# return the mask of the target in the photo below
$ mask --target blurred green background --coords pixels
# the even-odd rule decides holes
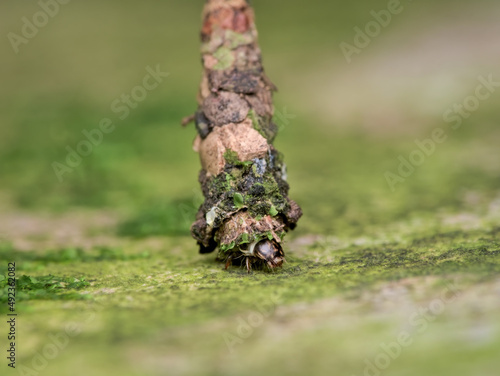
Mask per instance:
[[[364,29],[374,18],[370,12],[388,9],[388,1],[254,1],[266,72],[280,90],[275,97],[278,124],[282,127],[275,146],[286,155],[292,197],[303,207],[304,216],[290,239],[291,258],[286,285],[279,275],[247,277],[242,271],[221,272],[218,264],[198,255],[188,229],[201,199],[198,181],[199,159],[192,149],[195,127],[181,128],[180,120],[194,111],[200,75],[199,35],[202,0],[134,1],[70,1],[15,54],[8,33],[22,35],[23,17],[30,19],[41,9],[37,1],[4,1],[0,3],[0,238],[3,258],[19,258],[22,274],[87,277],[93,281],[84,296],[103,305],[107,314],[79,337],[76,345],[39,374],[64,374],[74,367],[93,374],[248,374],[268,369],[274,374],[299,374],[362,373],[368,347],[361,338],[377,343],[395,328],[380,321],[361,299],[357,317],[360,328],[349,322],[338,343],[315,326],[283,320],[247,342],[239,357],[228,356],[219,332],[224,332],[224,323],[200,329],[208,319],[245,312],[275,289],[282,291],[283,305],[312,303],[304,312],[328,326],[330,314],[318,314],[317,299],[355,299],[369,292],[361,289],[354,298],[348,287],[329,290],[325,277],[342,271],[339,255],[370,250],[387,258],[395,270],[401,267],[409,272],[372,277],[370,269],[350,269],[355,288],[415,276],[443,275],[466,282],[466,288],[494,291],[480,284],[492,282],[498,274],[498,234],[500,214],[500,89],[478,105],[455,131],[443,118],[446,111],[475,93],[479,76],[500,81],[500,7],[497,1],[401,1],[401,10],[348,64],[340,47],[342,41],[353,45],[357,27]],[[498,325],[484,351],[461,348],[461,356],[476,354],[469,370],[446,345],[456,340],[446,334],[454,327],[446,320],[439,328],[384,374],[423,374],[428,344],[444,336],[430,364],[442,374],[493,375],[499,364],[491,354],[499,349]],[[35,299],[27,293],[25,311],[33,331],[21,359],[26,362],[42,347],[45,336],[82,309],[84,304]],[[399,264],[384,252],[405,248],[424,237],[418,252],[450,252],[454,249],[487,249],[486,259],[453,254],[444,273],[413,262]],[[65,163],[67,152],[85,138],[81,132],[97,128],[102,118],[110,118],[117,127],[60,182],[53,170],[53,162]],[[436,128],[442,128],[448,137],[412,174],[392,190],[386,180],[386,171],[397,173],[400,155],[407,159],[416,148],[415,140],[428,139]],[[142,83],[148,67],[158,67],[170,75],[121,121],[110,104]],[[181,284],[181,293],[173,300],[143,291],[152,264],[159,263],[159,284],[171,279]],[[146,330],[130,323],[153,314],[150,331],[164,330],[164,338],[133,340]],[[190,283],[192,269],[221,283],[190,296],[199,282]],[[290,329],[291,348],[274,349],[261,345],[274,333],[279,337]],[[101,295],[113,280],[130,287],[118,299]],[[302,269],[292,284],[289,270],[311,262],[317,277]],[[124,309],[121,298],[147,296],[143,303]],[[199,340],[199,358],[190,364],[188,350]],[[117,365],[129,356],[140,361],[134,369]],[[122,250],[104,257],[98,247],[111,245]],[[169,354],[155,352],[159,343],[171,345]],[[96,254],[87,259],[70,246]],[[368,271],[369,283],[354,277]],[[484,315],[498,315],[497,304]],[[455,233],[449,242],[438,234]],[[264,357],[258,365],[251,362],[250,357]],[[117,344],[108,356],[98,354]],[[147,249],[151,258],[136,258]],[[207,296],[219,296],[221,300],[214,303]],[[475,302],[463,304],[465,313]],[[172,316],[162,319],[162,308]],[[342,325],[331,328],[333,337]],[[300,348],[305,356],[292,356]],[[124,326],[109,327],[116,320]],[[377,269],[382,264],[363,264]],[[56,318],[44,325],[50,314]]]

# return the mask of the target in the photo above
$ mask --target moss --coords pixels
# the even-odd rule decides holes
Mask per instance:
[[[239,158],[236,152],[231,149],[227,149],[223,155],[227,163],[234,165],[235,165],[240,162]]]
[[[245,171],[246,170],[237,167],[233,167],[235,168],[232,168],[230,174],[230,178],[233,182],[239,180],[243,175]]]
[[[209,191],[212,196],[219,197],[232,190],[232,186],[234,179],[229,173],[223,172],[217,176],[212,178],[209,183]]]
[[[252,124],[253,128],[259,132],[263,137],[268,138],[262,130],[262,128],[260,125],[258,117],[254,109],[250,109],[248,116],[252,122]]]
[[[288,187],[275,171],[281,171],[281,167],[276,165],[274,157],[276,153],[272,153],[264,159],[252,161],[248,163],[239,161],[237,154],[231,150],[227,150],[224,155],[227,163],[225,171],[217,176],[209,178],[203,183],[205,193],[207,198],[200,210],[205,213],[217,206],[217,214],[212,227],[217,229],[227,217],[227,215],[239,209],[246,208],[253,217],[262,217],[271,213],[272,215],[285,214],[288,209],[288,202],[286,198]],[[200,239],[205,235],[198,231],[194,234]]]
[[[252,171],[255,176],[261,176],[258,172],[258,168],[256,164],[253,164],[252,167]]]
[[[284,212],[287,206],[287,202],[285,197],[282,192],[276,179],[272,172],[267,171],[262,177],[252,188],[249,193],[250,198],[249,199],[250,204],[248,205],[250,210],[254,216],[259,215],[265,215],[270,214],[274,216],[281,212]]]
[[[283,268],[272,273],[256,271],[249,275],[243,268],[232,267],[226,272],[219,264],[195,254],[191,248],[192,241],[188,238],[163,238],[160,248],[150,251],[150,258],[132,257],[127,260],[101,260],[98,268],[94,263],[77,260],[73,262],[49,262],[42,257],[31,257],[35,272],[29,283],[37,283],[50,272],[59,278],[78,278],[83,274],[92,284],[72,290],[66,286],[54,289],[54,293],[75,295],[29,300],[29,309],[23,308],[23,319],[35,328],[25,335],[26,340],[44,338],[57,328],[50,326],[51,319],[77,321],[80,314],[99,311],[95,319],[75,344],[77,353],[81,350],[78,346],[112,343],[119,337],[119,346],[134,348],[138,345],[150,350],[152,341],[159,332],[180,333],[173,339],[157,338],[181,350],[192,349],[192,342],[186,336],[186,331],[203,340],[221,344],[220,351],[227,351],[221,335],[226,331],[237,330],[239,323],[235,318],[248,311],[254,310],[263,302],[269,302],[271,292],[280,297],[279,305],[281,313],[298,304],[307,308],[313,302],[331,298],[349,307],[355,302],[364,302],[362,313],[356,313],[356,325],[366,317],[366,302],[359,297],[365,296],[380,283],[418,277],[433,276],[446,283],[456,276],[461,276],[461,288],[478,285],[497,277],[500,272],[500,248],[498,240],[499,230],[433,232],[419,236],[408,236],[405,241],[377,243],[385,231],[379,229],[378,236],[365,238],[362,246],[357,239],[349,238],[342,244],[335,238],[321,238],[309,245],[295,246],[296,253],[287,250],[288,261]],[[431,300],[441,293],[428,287],[419,279],[412,285]],[[135,250],[127,248],[127,255],[140,254],[146,243],[140,240]],[[87,299],[74,301],[82,292],[84,287]],[[300,314],[301,321],[310,316],[307,309]],[[237,246],[236,242],[223,247],[227,252]],[[28,358],[39,349],[35,348],[24,352]],[[213,325],[215,329],[210,335],[206,335],[205,330]],[[419,227],[413,227],[411,232],[418,233]],[[64,307],[57,299],[66,299]],[[237,242],[252,241],[242,237]],[[310,317],[316,321],[315,310]],[[204,342],[205,351],[212,354]],[[87,349],[89,357],[93,350]],[[90,253],[99,253],[94,248]]]
[[[253,162],[251,161],[240,161],[238,154],[234,151],[230,149],[227,149],[223,155],[225,160],[229,165],[236,166],[249,166],[253,164]]]
[[[225,191],[228,191],[234,188],[235,186],[236,181],[238,180],[236,176],[231,173],[232,174],[226,173],[225,174],[226,181],[227,185],[224,188]],[[233,169],[233,171],[235,170],[237,169]]]
[[[276,136],[278,130],[276,126],[271,120],[273,119],[260,116],[256,113],[254,109],[251,109],[248,114],[248,116],[252,122],[252,127],[256,130],[265,138],[271,143],[273,142]]]
[[[44,265],[55,263],[74,263],[76,262],[91,263],[107,261],[122,261],[135,260],[141,258],[149,258],[150,254],[146,251],[139,253],[134,253],[126,252],[123,248],[100,246],[96,247],[91,250],[86,250],[82,248],[77,248],[70,247],[57,250],[37,251],[28,251],[18,252],[11,246],[7,246],[0,249],[0,258],[4,260],[15,260],[21,262],[20,266],[22,269],[27,265],[34,263],[38,263]]]
[[[37,277],[25,275],[16,278],[15,287],[16,285],[16,302],[24,302],[28,300],[76,300],[85,299],[90,296],[84,295],[76,291],[91,285],[84,278],[66,277],[50,275],[38,276]],[[0,302],[3,308],[8,299],[8,279],[5,275],[0,278]]]
[[[276,280],[279,275],[293,273],[296,277],[289,286],[282,286],[287,290],[313,276],[309,271],[320,272],[320,276],[315,277],[303,286],[304,294],[310,294],[322,284],[322,280],[337,276],[338,287],[350,289],[363,285],[413,276],[434,275],[446,276],[451,273],[464,272],[475,274],[481,277],[494,277],[500,270],[500,248],[495,232],[461,232],[446,234],[439,233],[430,237],[419,237],[409,241],[407,246],[398,246],[398,244],[385,244],[364,246],[349,244],[340,249],[335,244],[328,241],[317,242],[308,247],[306,252],[299,258],[290,253],[290,265],[274,274],[256,274],[243,284],[253,285],[255,278],[262,284]],[[179,246],[184,247],[191,243],[188,237],[174,242],[165,238],[165,246],[158,251],[151,252],[149,258],[141,258],[139,253],[122,261],[110,260],[102,260],[98,271],[93,264],[79,260],[72,263],[48,263],[42,258],[33,258],[33,262],[43,268],[39,271],[42,277],[45,270],[53,269],[56,275],[69,274],[78,269],[91,280],[95,280],[95,288],[102,286],[119,286],[124,283],[132,289],[143,284],[145,276],[153,275],[152,280],[146,285],[155,285],[163,281],[165,269],[179,274],[174,280],[177,284],[185,280],[186,289],[191,283],[200,283],[200,276],[210,274],[216,264],[204,259],[202,263],[194,253],[188,252],[177,255],[172,251]],[[218,282],[223,285],[232,283],[235,274],[226,274],[215,272]],[[317,297],[328,294],[328,289],[321,289],[312,294]],[[237,243],[253,241],[245,233]],[[235,298],[232,294],[218,297],[225,302]],[[193,292],[190,300],[204,297]],[[290,302],[302,298],[289,295]],[[225,249],[231,249],[237,244],[229,244]],[[234,269],[234,273],[238,274],[238,269]]]

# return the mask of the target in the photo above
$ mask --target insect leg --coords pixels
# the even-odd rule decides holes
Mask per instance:
[[[250,263],[249,261],[249,257],[246,257],[246,265],[248,273],[250,273],[251,269]]]
[[[233,258],[231,254],[230,257],[229,255],[226,261],[225,268],[226,271],[228,269],[232,262],[232,258]]]

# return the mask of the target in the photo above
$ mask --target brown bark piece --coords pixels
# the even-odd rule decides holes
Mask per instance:
[[[209,73],[209,81],[214,90],[221,90],[230,91],[241,94],[252,94],[257,92],[259,86],[260,78],[255,72],[247,71],[241,71],[237,69],[231,69],[227,70],[214,70]]]
[[[247,161],[266,156],[269,147],[266,139],[252,127],[252,122],[248,119],[239,124],[235,124],[231,123],[221,127],[216,128],[203,140],[199,137],[195,142],[196,148],[199,152],[203,169],[215,176],[222,172],[226,163],[224,153],[229,149],[236,152],[240,161]]]
[[[267,115],[272,116],[274,112],[274,108],[272,100],[272,94],[269,90],[264,88],[260,88],[256,94],[246,95],[245,98],[249,104],[252,109],[254,109],[257,114],[261,116],[265,116]]]
[[[254,23],[254,13],[252,9],[248,7],[248,2],[245,0],[209,0],[205,6],[203,14],[203,19],[202,36],[209,36],[216,28],[229,29],[241,33],[247,32]]]
[[[289,200],[290,209],[287,214],[287,218],[290,224],[294,225],[295,224],[296,224],[301,217],[302,215],[302,211],[298,204],[294,201],[293,200]]]
[[[238,123],[243,121],[247,117],[249,110],[249,106],[247,102],[236,93],[226,92],[221,92],[217,93],[214,93],[205,98],[202,107],[205,116],[216,126],[221,126],[230,123]]]

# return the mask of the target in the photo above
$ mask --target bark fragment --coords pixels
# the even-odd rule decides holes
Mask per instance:
[[[259,134],[252,126],[251,121],[247,120],[239,124],[230,123],[220,127],[215,128],[204,140],[199,141],[199,145],[198,149],[203,169],[215,176],[221,173],[224,169],[226,162],[224,155],[229,150],[234,151],[240,161],[250,161],[256,158],[260,158],[265,157],[268,151],[268,145],[266,139]]]
[[[230,123],[239,123],[246,119],[250,108],[247,101],[246,101],[237,94],[233,92],[222,91],[211,94],[203,101],[202,112],[210,122],[216,126],[221,126]]]

